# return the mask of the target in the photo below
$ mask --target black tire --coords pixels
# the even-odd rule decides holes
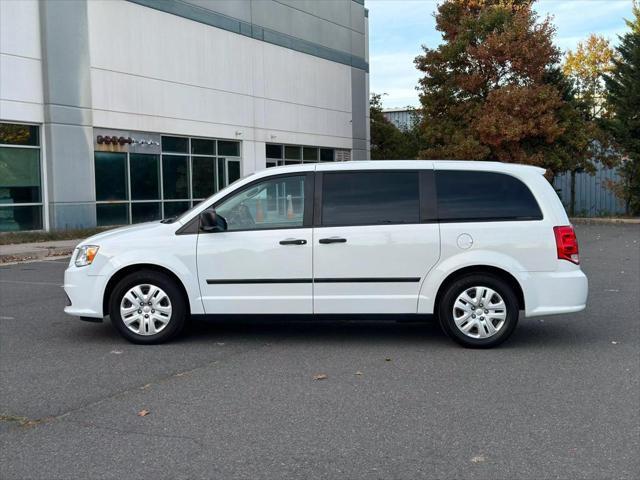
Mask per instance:
[[[475,273],[461,277],[446,287],[438,306],[438,318],[441,326],[445,333],[458,343],[466,347],[477,348],[490,348],[499,345],[510,337],[517,325],[519,314],[519,307],[516,295],[512,288],[508,283],[496,276],[489,274]],[[502,325],[494,335],[484,338],[474,338],[464,333],[455,323],[453,308],[458,296],[476,286],[488,287],[496,292],[502,299],[506,308],[506,317]],[[481,324],[479,320],[468,320],[477,323],[478,327],[471,328],[470,335],[479,334]],[[484,322],[491,321],[493,326],[500,323],[496,320],[482,318]]]
[[[183,329],[187,315],[187,308],[186,299],[181,289],[171,277],[158,271],[150,270],[142,270],[132,273],[120,280],[114,288],[109,301],[109,309],[111,321],[120,334],[132,343],[141,344],[157,344],[169,341],[177,336]],[[126,326],[119,309],[124,296],[128,291],[136,286],[146,284],[154,285],[162,289],[168,298],[171,308],[171,314],[168,322],[158,333],[142,335],[131,330]]]

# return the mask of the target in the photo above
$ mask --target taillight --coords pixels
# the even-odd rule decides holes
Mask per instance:
[[[577,238],[574,230],[572,226],[555,226],[554,231],[556,242],[558,259],[563,259],[579,265],[579,250]]]

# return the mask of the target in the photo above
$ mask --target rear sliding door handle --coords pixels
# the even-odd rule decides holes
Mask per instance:
[[[308,242],[304,239],[285,239],[278,242],[282,245],[304,245]]]
[[[322,244],[341,243],[346,243],[347,239],[339,237],[330,237],[328,238],[323,238],[319,240],[319,243]]]

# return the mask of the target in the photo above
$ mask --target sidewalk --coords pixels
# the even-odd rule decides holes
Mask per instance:
[[[589,225],[600,224],[640,224],[640,218],[628,218],[606,217],[575,217],[570,219],[571,223],[576,224],[585,224]]]
[[[4,245],[0,245],[0,264],[9,263],[42,259],[52,257],[62,257],[71,255],[75,247],[83,239],[77,239],[73,240],[66,240],[42,242],[16,244]]]

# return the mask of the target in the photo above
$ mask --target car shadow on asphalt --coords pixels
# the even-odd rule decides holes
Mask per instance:
[[[197,320],[189,322],[182,334],[169,344],[176,345],[190,345],[220,342],[252,342],[261,343],[280,342],[296,344],[309,343],[392,344],[435,346],[450,346],[455,345],[440,328],[436,320],[422,322],[362,321],[301,321],[249,320],[201,321]],[[542,347],[563,348],[574,345],[582,345],[599,339],[592,338],[570,322],[559,323],[534,321],[522,318],[512,337],[498,348],[503,349]],[[80,322],[74,329],[74,337],[81,338],[83,342],[98,343],[119,341],[120,337],[107,318],[102,324],[91,325]]]

